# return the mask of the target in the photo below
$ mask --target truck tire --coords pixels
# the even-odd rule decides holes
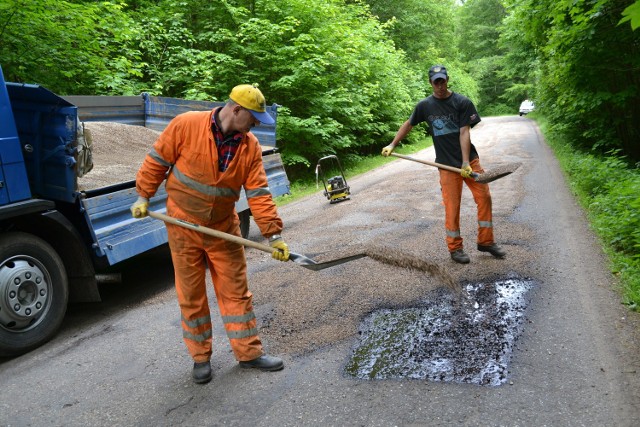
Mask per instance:
[[[66,313],[68,298],[68,279],[62,260],[53,248],[45,241],[31,234],[20,232],[11,232],[0,235],[0,356],[14,356],[25,353],[41,345],[53,337],[59,328]]]
[[[251,214],[249,209],[244,210],[238,213],[238,214],[240,221],[240,226],[241,236],[246,239],[248,238],[250,226],[250,220]]]

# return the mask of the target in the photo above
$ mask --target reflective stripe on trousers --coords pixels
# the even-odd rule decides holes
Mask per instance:
[[[258,336],[257,324],[252,304],[252,294],[248,289],[244,248],[240,245],[210,236],[172,224],[166,224],[175,273],[175,286],[182,317],[183,338],[189,352],[196,362],[208,361],[212,353],[212,328],[205,276],[208,267],[210,271],[219,308],[227,335],[236,358],[241,361],[252,360],[263,354],[262,344]],[[233,229],[238,228],[233,215],[231,219],[222,221],[226,224],[216,224],[215,228],[225,232],[235,234]]]
[[[463,181],[470,190],[477,206],[477,214],[478,228],[477,243],[481,245],[490,245],[494,243],[494,239],[492,221],[492,204],[490,192],[488,184],[484,184],[478,183],[471,178],[465,179],[458,173],[440,169],[439,171],[443,202],[445,210],[446,243],[450,252],[463,248],[463,240],[460,234],[460,209],[463,185]],[[480,165],[479,159],[475,159],[469,163],[473,170],[478,173],[484,172]]]

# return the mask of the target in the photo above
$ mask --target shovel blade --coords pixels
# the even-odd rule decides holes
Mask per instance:
[[[507,171],[509,172],[505,172],[498,174],[480,174],[475,180],[476,182],[481,183],[489,183],[506,176],[512,173],[512,171]]]
[[[476,178],[475,177],[475,181],[481,183],[489,183],[506,176],[516,171],[520,167],[521,163],[511,163],[509,164],[503,165],[481,174]]]
[[[295,253],[290,252],[289,259],[302,266],[306,268],[311,270],[316,271],[331,267],[351,261],[357,259],[365,257],[367,255],[363,253],[354,255],[325,262],[318,263],[307,257],[303,255]]]

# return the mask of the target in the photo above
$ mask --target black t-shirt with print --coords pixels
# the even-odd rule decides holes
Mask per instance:
[[[433,139],[436,156],[435,162],[458,168],[462,165],[462,154],[460,144],[460,128],[468,125],[473,128],[481,119],[473,103],[465,96],[453,92],[447,99],[439,99],[431,95],[419,102],[416,106],[409,120],[411,125],[415,126],[423,121],[427,123],[429,132]],[[479,157],[475,146],[471,143],[469,161]]]

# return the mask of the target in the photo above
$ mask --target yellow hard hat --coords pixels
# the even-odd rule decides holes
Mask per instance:
[[[230,99],[251,112],[254,117],[262,123],[267,124],[272,124],[276,122],[271,115],[266,112],[266,103],[265,98],[262,93],[258,88],[258,86],[255,82],[253,85],[245,84],[239,85],[234,87],[229,95]]]

